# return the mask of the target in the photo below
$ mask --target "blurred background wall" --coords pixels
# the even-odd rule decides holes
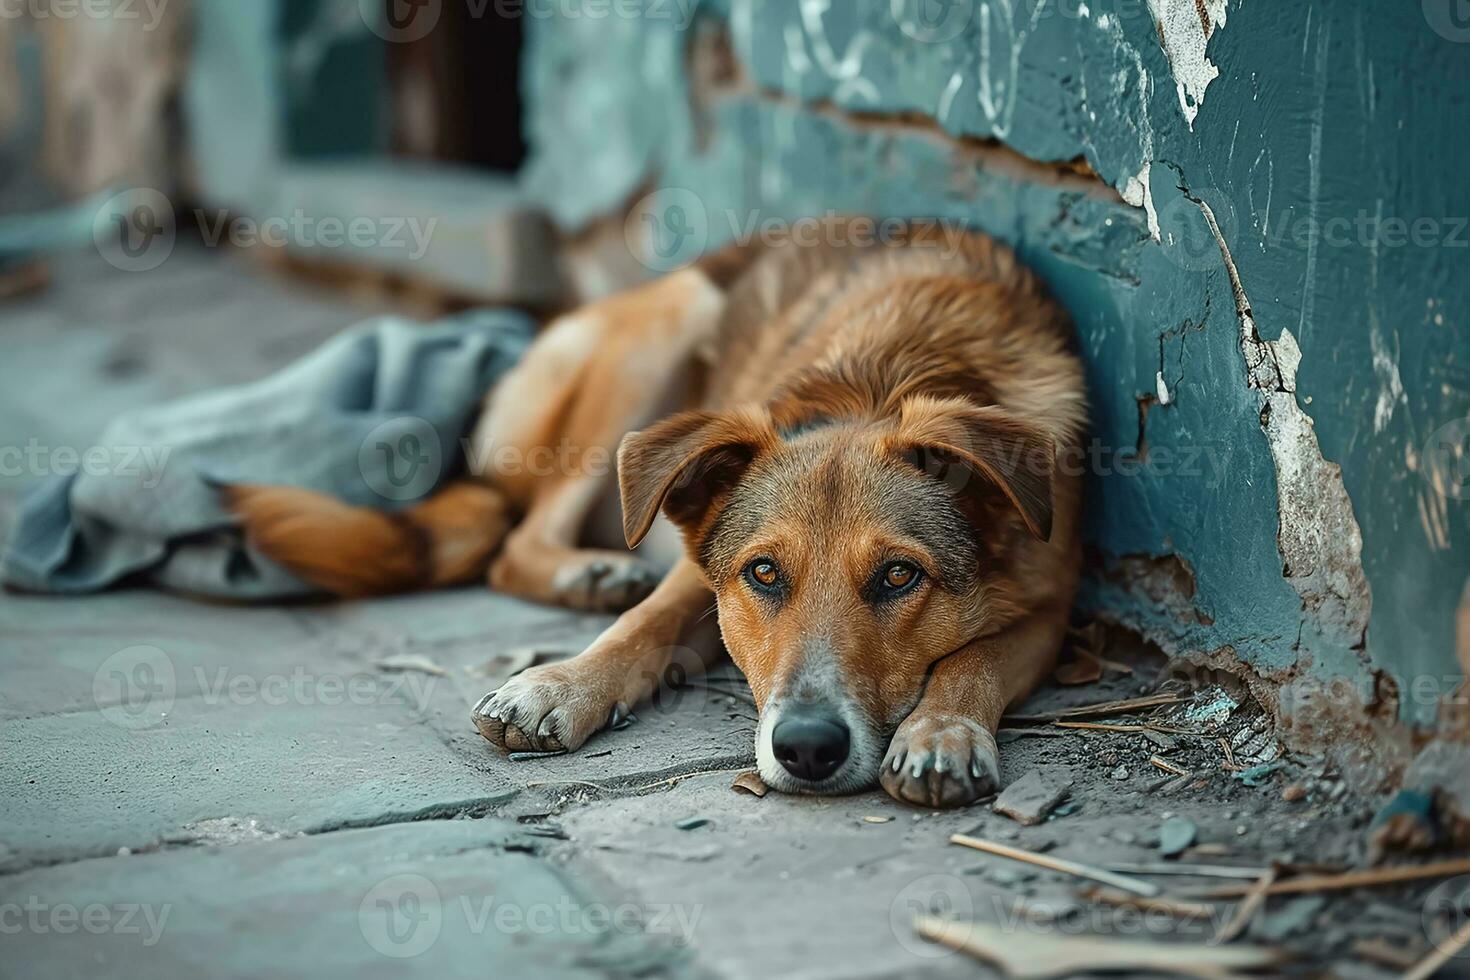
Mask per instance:
[[[686,263],[703,248],[827,211],[939,217],[980,228],[1013,244],[1072,309],[1088,362],[1094,418],[1088,579],[1080,613],[1135,631],[1184,664],[1239,676],[1275,709],[1287,741],[1357,759],[1366,775],[1395,775],[1411,765],[1469,769],[1464,674],[1470,666],[1470,461],[1470,358],[1465,311],[1470,295],[1470,193],[1459,165],[1470,117],[1470,27],[1451,0],[1345,6],[1204,0],[143,0],[74,0],[92,13],[57,17],[66,0],[0,0],[0,268],[23,280],[40,252],[70,242],[137,251],[165,223],[182,234],[208,234],[194,214],[420,217],[437,228],[424,250],[301,242],[250,249],[265,261],[345,287],[395,291],[428,308],[490,302],[548,311]]]

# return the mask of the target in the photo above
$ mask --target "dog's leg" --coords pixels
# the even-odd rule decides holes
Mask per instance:
[[[582,528],[600,496],[610,492],[610,476],[576,477],[555,483],[537,496],[534,508],[508,537],[503,550],[490,566],[488,582],[492,589],[527,599],[591,611],[610,612],[624,611],[649,595],[660,580],[660,571],[628,551],[576,547]]]
[[[698,269],[688,269],[574,312],[553,324],[491,396],[481,426],[472,440],[471,453],[486,464],[485,476],[518,503],[525,514],[490,567],[488,582],[493,589],[537,601],[596,611],[622,611],[645,597],[658,582],[659,573],[625,550],[585,548],[588,518],[603,499],[614,497],[614,458],[622,436],[700,397],[699,361],[708,349],[724,307],[724,292]]]
[[[684,558],[643,602],[625,613],[581,654],[565,662],[529,668],[481,700],[472,713],[473,721],[486,739],[509,751],[575,750],[599,729],[616,722],[661,685],[670,666],[677,661],[685,675],[710,663],[722,653],[714,617],[703,615],[711,610],[712,594],[696,565]]]
[[[998,752],[994,736],[1006,707],[1030,694],[1052,669],[1067,626],[1066,610],[1036,613],[997,634],[977,640],[935,663],[918,705],[898,727],[879,772],[882,786],[895,798],[928,808],[961,806],[994,793],[999,787]]]

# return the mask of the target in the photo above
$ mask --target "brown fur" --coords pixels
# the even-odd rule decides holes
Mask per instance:
[[[511,524],[511,510],[501,493],[472,481],[453,482],[430,499],[399,513],[390,514],[366,508],[352,507],[327,496],[293,488],[239,485],[225,489],[226,502],[241,520],[251,545],[300,577],[340,596],[363,596],[470,582],[480,576]]]
[[[1086,423],[1083,379],[1065,315],[1009,251],[985,238],[916,223],[884,246],[774,246],[723,250],[704,264],[561,317],[491,395],[474,444],[524,454],[560,444],[617,455],[625,538],[637,547],[662,513],[682,532],[686,555],[664,579],[609,542],[587,549],[598,501],[612,492],[611,469],[584,462],[535,473],[494,466],[480,477],[526,516],[490,559],[506,520],[503,509],[467,537],[451,575],[437,571],[445,550],[477,515],[431,501],[394,519],[258,490],[241,495],[236,505],[256,546],[312,580],[348,594],[460,580],[486,564],[492,586],[534,599],[593,609],[632,608],[581,657],[524,672],[478,705],[474,718],[487,738],[509,749],[572,748],[653,689],[678,645],[712,654],[695,629],[713,598],[724,643],[749,680],[763,714],[810,697],[837,698],[854,719],[854,762],[816,792],[856,788],[879,776],[893,795],[929,806],[967,802],[994,786],[994,729],[1004,708],[1044,677],[1060,643],[1077,577],[1079,479],[1055,468],[1057,455],[1078,446]],[[895,560],[921,571],[913,588],[894,598],[875,579]],[[754,588],[745,573],[759,559],[782,572],[777,592]]]

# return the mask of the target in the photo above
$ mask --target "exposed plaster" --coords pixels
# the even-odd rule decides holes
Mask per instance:
[[[1227,0],[1147,0],[1163,48],[1174,76],[1181,110],[1191,130],[1208,86],[1219,74],[1219,70],[1207,57],[1207,44],[1214,33],[1225,26]]]
[[[1156,396],[1159,404],[1166,406],[1172,403],[1173,397],[1163,373],[1161,370],[1156,373]]]
[[[1292,332],[1283,328],[1278,341],[1266,341],[1260,336],[1234,260],[1209,204],[1180,188],[1201,211],[1219,247],[1232,288],[1240,329],[1240,345],[1249,387],[1260,393],[1260,421],[1269,446],[1276,474],[1278,505],[1278,549],[1283,560],[1283,575],[1302,599],[1303,607],[1322,631],[1346,648],[1362,649],[1371,609],[1371,591],[1361,563],[1362,537],[1338,464],[1324,460],[1311,419],[1296,401],[1296,372],[1302,356]]]
[[[1118,53],[1132,61],[1132,73],[1125,69],[1117,71],[1112,77],[1113,91],[1109,97],[1123,99],[1131,80],[1136,84],[1137,112],[1129,119],[1136,126],[1142,162],[1137,173],[1126,177],[1120,194],[1126,203],[1145,210],[1149,232],[1154,241],[1162,242],[1161,230],[1151,188],[1150,177],[1154,151],[1154,137],[1149,115],[1149,105],[1153,82],[1145,69],[1140,53],[1127,39],[1116,19],[1105,13],[1097,17],[1095,23],[1108,37]],[[1084,103],[1088,97],[1085,74],[1079,77]],[[1092,120],[1096,123],[1096,113],[1091,113]]]
[[[1154,241],[1161,242],[1161,229],[1150,186],[1151,162],[1146,161],[1136,176],[1129,176],[1121,193],[1123,200],[1134,207],[1142,207],[1145,211],[1150,234]]]

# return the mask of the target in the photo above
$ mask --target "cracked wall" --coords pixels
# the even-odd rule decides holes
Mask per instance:
[[[1146,3],[930,0],[724,0],[695,6],[693,20],[566,17],[533,25],[527,80],[534,155],[527,182],[569,234],[621,219],[630,203],[654,187],[684,191],[698,207],[691,249],[731,239],[757,222],[841,210],[962,220],[1011,242],[1073,311],[1088,362],[1094,423],[1089,543],[1095,562],[1082,598],[1086,609],[1140,631],[1172,654],[1232,663],[1269,689],[1318,692],[1279,700],[1302,745],[1350,734],[1381,741],[1378,768],[1395,770],[1437,728],[1451,727],[1463,669],[1456,657],[1456,617],[1467,582],[1464,436],[1470,432],[1465,309],[1470,189],[1458,178],[1470,50],[1432,28],[1415,8],[1368,5],[1327,16],[1327,6],[1150,0]],[[1187,567],[1193,595],[1162,599],[1147,571],[1153,561],[1169,587]]]

